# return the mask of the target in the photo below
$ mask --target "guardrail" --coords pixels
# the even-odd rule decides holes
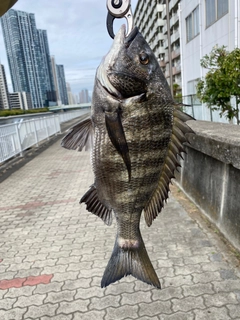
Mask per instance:
[[[60,124],[62,123],[78,117],[83,114],[83,110],[77,110],[75,111],[67,112],[51,116],[34,119],[23,121],[17,123],[4,125],[0,126],[0,163],[1,163],[17,155],[22,156],[24,150],[28,149],[34,145],[38,146],[40,142],[51,137],[51,136],[56,135],[61,132]]]

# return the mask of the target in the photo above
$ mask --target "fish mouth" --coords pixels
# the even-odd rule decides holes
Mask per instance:
[[[137,27],[135,26],[128,36],[126,37],[125,38],[124,42],[126,47],[129,47],[130,45],[137,35],[139,31]]]
[[[135,26],[128,36],[126,36],[126,26],[127,25],[123,24],[117,34],[113,42],[124,43],[126,47],[130,47],[129,46],[135,38],[137,35],[139,31],[137,27]]]
[[[115,87],[114,82],[110,80],[111,74],[115,73],[121,75],[114,69],[114,65],[118,58],[119,52],[122,47],[128,48],[136,37],[139,31],[135,26],[128,36],[126,36],[126,25],[123,24],[118,32],[115,37],[111,48],[109,52],[99,67],[97,71],[97,78],[100,82],[105,91],[115,97],[115,98],[122,99],[124,96],[120,89],[120,88]],[[126,74],[122,73],[122,77],[126,76],[132,79],[131,74],[126,73]]]

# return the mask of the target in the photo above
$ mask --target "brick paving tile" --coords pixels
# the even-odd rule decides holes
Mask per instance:
[[[194,314],[191,312],[177,312],[177,313],[170,315],[162,315],[158,316],[158,319],[161,320],[195,320]]]
[[[139,315],[142,316],[146,315],[147,316],[153,316],[161,314],[170,314],[172,313],[171,306],[171,302],[169,301],[155,301],[150,304],[142,303],[139,304]]]
[[[103,310],[109,307],[119,307],[120,305],[119,300],[120,302],[121,297],[119,296],[113,296],[109,295],[109,296],[98,298],[95,297],[91,299],[91,304],[90,302],[89,309],[92,310],[94,309],[99,310]]]
[[[39,306],[43,304],[44,299],[46,298],[46,294],[33,294],[35,295],[27,296],[19,296],[17,301],[14,303],[14,307],[27,307],[33,305]]]
[[[58,307],[58,304],[53,304],[47,303],[49,304],[43,304],[39,306],[31,305],[33,306],[28,307],[28,310],[24,316],[25,317],[27,318],[28,317],[35,319],[36,318],[46,316],[53,316],[55,313]]]
[[[103,320],[105,316],[106,311],[92,311],[85,313],[75,312],[73,315],[73,320],[91,320],[89,319],[98,320]]]
[[[158,320],[159,318],[155,316],[156,317],[147,317],[146,316],[138,318],[138,320]],[[126,320],[132,320],[129,318],[125,318],[127,319],[123,319]]]
[[[7,310],[0,309],[0,319],[9,320],[19,320],[26,319],[25,315],[27,310],[27,308],[13,308],[15,309]]]
[[[54,303],[64,301],[73,301],[76,293],[76,291],[72,291],[64,290],[65,291],[57,292],[49,292],[47,295],[47,297],[44,302],[46,303],[49,302]]]
[[[159,300],[164,301],[169,300],[174,298],[178,298],[179,299],[183,298],[183,294],[182,291],[183,291],[181,287],[167,287],[160,290],[156,289],[152,290],[152,300],[154,301]]]
[[[60,147],[59,140],[1,183],[0,233],[0,320],[92,320],[134,320],[215,320],[240,319],[240,272],[225,246],[214,232],[192,219],[185,210],[172,195],[160,216],[149,228],[141,221],[141,231],[150,257],[162,284],[162,291],[129,276],[105,288],[100,287],[101,279],[111,253],[115,241],[116,223],[109,227],[94,215],[86,211],[85,205],[79,205],[79,199],[93,182],[93,175],[90,166],[90,154],[86,152],[81,153],[68,151]]]
[[[122,320],[126,318],[126,317],[130,317],[132,319],[137,319],[138,317],[137,310],[138,312],[138,306],[133,306],[125,305],[127,306],[123,306],[116,308],[109,307],[107,310],[107,314],[106,315],[105,320]]]
[[[179,311],[186,312],[196,308],[203,309],[205,309],[204,300],[202,296],[196,297],[194,297],[190,296],[192,297],[188,297],[181,299],[171,299],[173,311],[175,312]]]
[[[36,287],[34,286],[23,286],[25,287],[17,288],[12,288],[8,289],[8,290],[5,295],[5,298],[13,298],[23,296],[31,296]]]
[[[51,317],[45,316],[40,318],[40,320],[71,320],[73,319],[73,315],[69,315],[59,314],[59,315]],[[79,317],[78,319],[80,320],[81,318]],[[92,319],[94,319],[93,317]]]
[[[205,284],[199,284],[188,286],[183,285],[182,287],[183,293],[185,297],[190,296],[199,296],[205,294],[210,294],[214,293],[213,286],[211,283],[206,283],[208,284],[203,283]]]
[[[235,319],[228,315],[228,311],[227,308],[223,307],[221,308],[211,307],[213,308],[208,308],[204,310],[194,310],[195,318],[195,320],[224,320]]]
[[[88,305],[90,304],[90,300],[89,299],[85,300],[77,299],[75,301],[69,302],[63,301],[58,305],[60,305],[57,311],[57,313],[63,313],[67,314],[79,311],[84,312],[86,312],[88,309]]]

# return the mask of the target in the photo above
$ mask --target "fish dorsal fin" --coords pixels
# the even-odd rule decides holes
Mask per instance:
[[[110,225],[111,225],[112,221],[112,210],[106,207],[99,199],[95,185],[92,185],[90,188],[84,195],[80,200],[80,204],[81,203],[85,202],[87,206],[86,209],[99,217],[103,220],[105,224]]]
[[[94,132],[91,119],[89,113],[87,116],[75,125],[69,129],[69,132],[65,135],[63,139],[62,138],[61,146],[67,149],[72,150],[82,151],[82,150],[85,146],[85,150],[91,149],[91,148],[93,144],[93,138]]]
[[[158,215],[161,211],[164,206],[164,202],[166,202],[168,197],[169,190],[169,185],[173,177],[174,179],[174,172],[180,165],[178,161],[177,156],[184,152],[184,143],[188,141],[186,134],[190,133],[194,133],[192,130],[185,122],[194,118],[184,113],[179,109],[175,108],[173,115],[173,126],[171,138],[165,161],[159,180],[157,187],[151,197],[144,209],[144,213],[146,224],[151,227],[152,222]]]

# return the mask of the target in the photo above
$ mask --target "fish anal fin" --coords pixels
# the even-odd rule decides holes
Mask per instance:
[[[95,185],[92,185],[90,188],[83,196],[80,200],[80,203],[86,203],[87,207],[85,208],[90,212],[91,212],[99,217],[103,220],[106,225],[111,225],[112,221],[112,210],[106,207],[99,199]]]
[[[94,132],[90,115],[88,115],[78,123],[71,128],[69,130],[62,140],[61,145],[63,147],[70,150],[74,150],[81,151],[85,146],[85,150],[87,150],[91,148],[93,144],[93,138]]]
[[[174,171],[177,170],[180,165],[177,158],[181,155],[182,152],[185,152],[184,147],[184,143],[188,141],[186,134],[194,133],[192,130],[185,122],[194,118],[184,113],[180,109],[175,109],[173,115],[173,125],[172,134],[164,164],[160,175],[157,187],[153,193],[150,199],[144,209],[144,214],[146,223],[149,227],[161,211],[164,205],[168,198],[169,192],[169,184],[171,183],[171,179],[174,178]]]

